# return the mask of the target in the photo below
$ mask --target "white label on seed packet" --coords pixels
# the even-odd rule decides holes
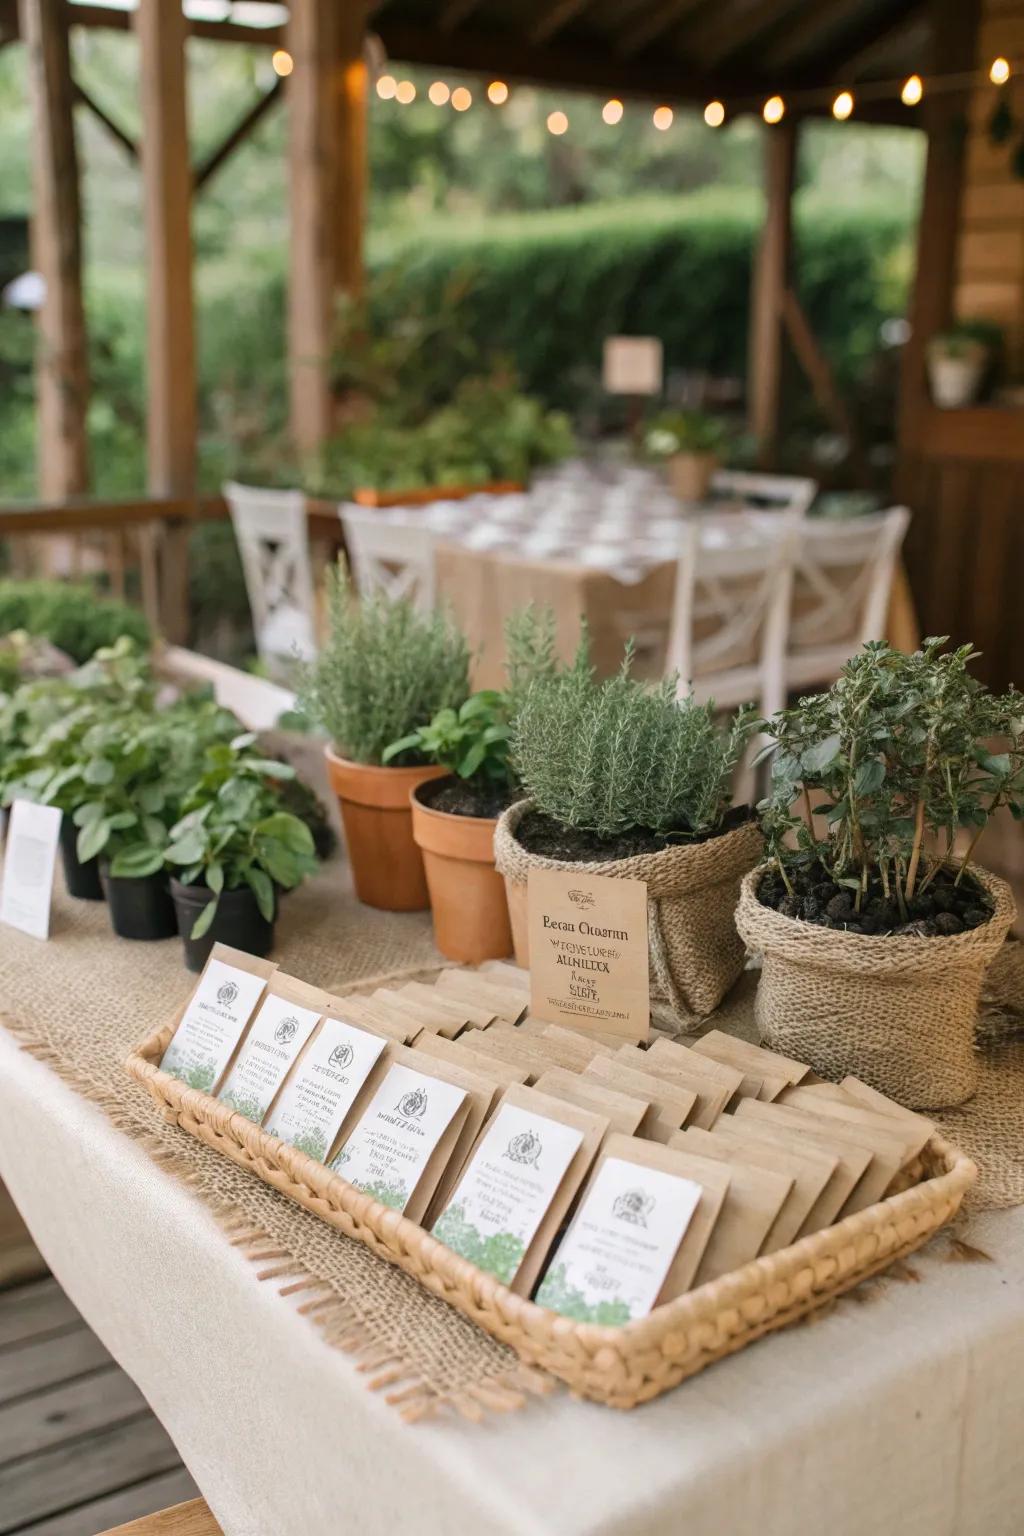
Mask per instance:
[[[341,1176],[383,1204],[402,1211],[414,1193],[434,1149],[464,1101],[465,1090],[398,1064],[392,1066],[355,1129],[330,1166]]]
[[[40,939],[48,939],[54,869],[63,813],[57,808],[17,799],[11,807],[6,843],[2,891],[0,895],[0,922]]]
[[[433,1227],[433,1235],[454,1251],[507,1284],[512,1282],[584,1136],[579,1129],[508,1103],[500,1108],[481,1140],[452,1200]]]
[[[600,1167],[536,1294],[538,1303],[577,1320],[617,1326],[648,1313],[654,1305],[701,1196],[701,1187],[691,1180],[616,1158],[608,1158]]]
[[[266,978],[213,959],[208,965],[161,1062],[161,1068],[193,1087],[208,1093],[213,1092],[266,984]]]
[[[385,1048],[387,1041],[338,1019],[328,1018],[285,1087],[270,1116],[269,1133],[305,1152],[323,1163],[343,1122],[363,1084]]]
[[[299,1006],[285,998],[271,992],[264,1001],[252,1024],[245,1041],[218,1094],[220,1100],[256,1124],[261,1124],[273,1098],[321,1015],[317,1010]]]

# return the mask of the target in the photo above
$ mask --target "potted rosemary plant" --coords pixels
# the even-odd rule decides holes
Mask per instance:
[[[1016,911],[1008,885],[975,866],[975,846],[994,809],[1006,805],[1017,818],[1024,814],[1024,700],[1016,693],[996,697],[970,677],[971,646],[944,653],[945,638],[931,638],[911,656],[874,641],[848,662],[832,688],[775,717],[768,727],[775,743],[771,795],[760,806],[772,859],[745,878],[736,922],[750,949],[764,956],[755,1012],[762,1036],[770,1045],[809,1063],[829,1079],[853,1074],[915,1109],[962,1103],[975,1089],[974,1026],[983,972],[1002,944]]]
[[[759,861],[763,847],[761,832],[746,807],[732,808],[732,778],[751,729],[753,717],[741,711],[724,731],[716,725],[713,706],[677,696],[678,680],[672,676],[653,689],[631,678],[632,645],[628,645],[620,673],[602,683],[595,679],[585,634],[572,666],[533,679],[519,705],[513,724],[512,757],[526,796],[501,816],[495,836],[496,863],[506,880],[517,960],[526,965],[526,887],[529,868],[577,869],[647,882],[652,990],[681,1017],[702,1017],[714,1010],[743,968],[743,947],[735,930],[734,913],[741,877]]]
[[[357,600],[342,564],[328,578],[330,633],[326,644],[304,675],[301,701],[306,715],[326,729],[332,745],[325,748],[329,775],[339,801],[356,893],[366,905],[394,911],[423,910],[430,904],[422,859],[412,835],[410,792],[424,781],[441,776],[448,770],[428,757],[418,744],[404,746],[385,762],[387,748],[414,732],[440,709],[459,709],[469,696],[469,654],[466,641],[445,613],[420,613],[409,600],[369,594]]]

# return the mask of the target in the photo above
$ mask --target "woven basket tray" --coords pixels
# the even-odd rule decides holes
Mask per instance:
[[[174,1029],[169,1025],[154,1034],[126,1059],[127,1071],[149,1090],[165,1118],[250,1170],[268,1184],[412,1276],[530,1364],[552,1373],[582,1396],[624,1409],[654,1398],[715,1361],[796,1320],[925,1243],[956,1212],[977,1171],[973,1163],[943,1139],[933,1135],[923,1152],[921,1181],[864,1210],[659,1307],[648,1316],[616,1329],[572,1321],[514,1294],[493,1277],[458,1256],[400,1213],[380,1204],[307,1155],[275,1138],[207,1094],[189,1087],[157,1067]]]

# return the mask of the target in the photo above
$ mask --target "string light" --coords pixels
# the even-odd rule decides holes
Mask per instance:
[[[408,80],[404,80],[397,83],[394,93],[395,99],[401,104],[409,104],[414,101],[417,93],[414,83]]]
[[[272,55],[271,62],[274,72],[283,79],[292,73],[294,66],[294,62],[290,53],[283,49],[276,49]]]
[[[923,94],[923,84],[920,75],[912,74],[904,83],[901,89],[900,96],[904,105],[911,106],[917,105],[921,101]]]
[[[667,106],[660,106],[654,111],[652,120],[655,128],[664,131],[670,128],[672,124],[674,115],[672,109]]]
[[[451,93],[451,104],[454,110],[458,112],[464,112],[472,105],[472,95],[468,88],[464,86],[459,86]]]
[[[707,125],[713,128],[719,128],[725,121],[725,107],[721,101],[713,100],[707,104],[704,110],[704,120]]]
[[[376,86],[378,97],[383,100],[388,100],[394,98],[396,94],[397,84],[395,79],[392,75],[384,74],[378,80]]]
[[[508,99],[509,93],[509,89],[506,83],[499,80],[495,80],[490,83],[487,88],[487,95],[490,102],[494,105],[503,105]]]
[[[1010,64],[1006,58],[999,56],[993,62],[989,71],[989,77],[992,83],[998,85],[1003,85],[1009,80],[1011,72]]]
[[[559,136],[565,134],[569,126],[569,119],[564,112],[557,110],[550,113],[547,118],[546,125],[548,130],[552,135]]]
[[[838,121],[845,121],[851,116],[854,106],[854,97],[850,91],[844,90],[837,95],[832,104],[832,114]]]
[[[785,114],[785,104],[782,97],[778,95],[773,95],[763,104],[762,115],[765,122],[771,125],[779,123]]]
[[[431,103],[437,106],[443,106],[448,102],[451,94],[449,87],[446,83],[439,81],[435,81],[430,86],[428,90],[428,97]]]
[[[605,103],[602,109],[602,117],[604,122],[609,125],[616,125],[621,121],[624,111],[622,102],[616,98],[612,98]]]

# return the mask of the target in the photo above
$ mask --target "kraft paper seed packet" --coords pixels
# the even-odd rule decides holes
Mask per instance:
[[[198,982],[184,1009],[160,1064],[162,1069],[192,1087],[211,1094],[216,1091],[232,1056],[277,967],[272,963],[217,943],[213,948]]]
[[[217,1095],[221,1101],[256,1124],[261,1124],[284,1079],[322,1016],[329,995],[278,971],[268,985],[267,991],[231,1064]]]
[[[323,1018],[288,1075],[264,1120],[268,1132],[322,1162],[326,1162],[344,1123],[366,1083],[388,1049],[386,1039],[335,1017]]]

